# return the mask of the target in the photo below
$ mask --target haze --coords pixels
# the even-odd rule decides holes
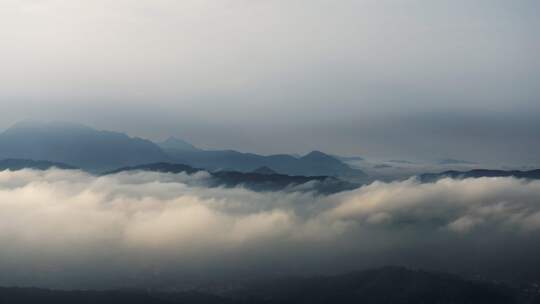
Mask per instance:
[[[539,164],[540,102],[540,45],[537,1],[430,1],[426,0],[396,1],[244,0],[198,1],[2,0],[0,4],[0,128],[5,129],[17,121],[28,119],[63,120],[81,122],[98,128],[122,131],[154,140],[173,135],[186,139],[203,148],[228,148],[261,153],[302,153],[316,149],[335,154],[407,159],[436,159],[449,157],[474,161],[530,165]]]

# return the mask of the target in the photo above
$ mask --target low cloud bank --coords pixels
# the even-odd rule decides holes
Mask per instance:
[[[109,288],[134,286],[168,287],[202,281],[288,274],[332,273],[367,267],[396,264],[502,277],[528,275],[539,266],[540,242],[540,182],[519,180],[511,178],[486,178],[457,180],[445,179],[429,184],[421,184],[413,180],[390,183],[377,182],[355,190],[327,196],[316,195],[310,192],[255,192],[241,188],[206,188],[203,181],[206,177],[203,172],[192,175],[143,172],[96,177],[79,171],[50,170],[46,171],[21,170],[0,172],[0,285],[27,285],[64,288]]]

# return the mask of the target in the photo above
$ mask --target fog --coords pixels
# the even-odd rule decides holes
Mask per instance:
[[[314,149],[336,154],[427,159],[451,158],[524,164],[538,164],[539,76],[538,2],[532,0],[518,1],[412,0],[407,2],[387,0],[300,0],[292,1],[224,0],[220,1],[84,0],[1,0],[0,8],[0,129],[24,119],[64,120],[81,122],[97,128],[121,131],[151,139],[162,139],[170,135],[184,138],[203,148],[230,148],[260,153],[304,153]]]
[[[457,180],[444,179],[432,184],[420,184],[413,179],[390,183],[377,182],[351,191],[328,196],[317,195],[312,192],[255,192],[241,188],[205,188],[206,173],[190,175],[142,172],[96,177],[79,171],[54,169],[47,171],[2,171],[0,178],[0,286],[35,286],[65,288],[99,288],[140,287],[173,288],[222,280],[226,277],[230,281],[271,276],[342,272],[391,264],[448,271],[491,278],[514,278],[526,275],[537,275],[540,221],[540,182],[519,180],[511,178],[488,178]]]

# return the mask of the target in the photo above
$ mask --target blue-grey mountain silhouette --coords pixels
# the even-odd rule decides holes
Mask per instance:
[[[527,179],[540,179],[540,169],[526,171],[512,170],[501,170],[479,169],[475,169],[468,171],[447,171],[439,173],[428,173],[420,175],[419,178],[422,182],[433,182],[443,178],[448,178],[459,179],[470,178],[493,177],[511,177]]]
[[[91,171],[108,170],[122,166],[128,166],[152,162],[167,161],[168,157],[158,146],[151,142],[140,138],[130,137],[121,133],[106,131],[99,131],[82,125],[62,122],[45,123],[33,122],[24,122],[17,124],[0,134],[0,159],[16,158],[20,159],[43,160],[63,163]]]
[[[285,154],[281,154],[265,156],[249,153],[244,153],[232,150],[201,150],[193,151],[165,149],[168,154],[175,162],[182,163],[197,167],[215,171],[225,169],[243,172],[251,172],[259,168],[264,167],[270,168],[277,173],[289,175],[312,176],[332,176],[350,179],[362,179],[366,178],[366,174],[362,171],[351,167],[336,158],[324,153],[318,151],[314,151],[300,158]]]
[[[278,191],[287,189],[293,191],[313,191],[323,194],[329,194],[357,188],[359,185],[328,176],[292,176],[274,173],[270,174],[251,172],[223,171],[208,172],[210,177],[206,180],[206,186],[213,187],[233,187],[242,186],[255,191]],[[115,174],[124,172],[143,171],[170,173],[183,173],[192,174],[196,172],[205,170],[191,167],[183,164],[161,163],[148,164],[130,167],[119,168],[104,174]],[[309,182],[314,183],[306,187],[298,187]]]
[[[312,152],[302,157],[298,158],[286,154],[265,156],[249,153],[243,153],[231,150],[222,150],[210,151],[198,149],[185,141],[175,138],[171,138],[158,145],[148,140],[128,136],[122,133],[107,131],[99,131],[83,125],[63,122],[44,123],[34,122],[24,122],[17,124],[0,134],[0,159],[19,159],[42,160],[62,163],[93,172],[102,172],[121,167],[126,167],[159,162],[181,163],[195,167],[213,171],[222,170],[230,170],[244,172],[249,172],[265,166],[280,174],[306,176],[331,176],[352,179],[361,179],[367,176],[360,170],[354,169],[334,157],[318,151]]]
[[[533,304],[539,301],[539,295],[503,284],[484,281],[475,281],[443,273],[414,270],[398,267],[387,267],[377,269],[353,272],[341,275],[304,277],[282,277],[274,279],[256,280],[245,283],[240,283],[235,287],[228,287],[216,293],[213,288],[199,287],[197,291],[124,290],[96,291],[88,290],[72,291],[52,290],[33,288],[0,288],[0,303],[18,304],[51,303],[59,304],[84,303],[121,304],[127,303],[164,304],[251,304],[332,304],[361,303],[372,304],[385,303],[398,304],[433,303],[487,304]]]
[[[252,173],[262,174],[269,175],[277,174],[277,172],[266,166],[262,166],[252,171]]]
[[[72,166],[62,163],[46,161],[39,161],[23,159],[5,159],[0,161],[0,171],[8,170],[15,171],[24,169],[47,170],[53,168],[63,169],[66,170],[73,169],[77,169],[76,167]]]

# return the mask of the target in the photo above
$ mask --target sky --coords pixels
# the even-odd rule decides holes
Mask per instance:
[[[344,155],[358,155],[376,158],[427,159],[455,158],[488,163],[540,164],[540,47],[538,1],[466,0],[356,0],[333,1],[329,0],[116,0],[0,0],[0,130],[20,120],[31,119],[73,121],[156,140],[172,136],[181,137],[203,148],[229,148],[266,154],[279,153],[304,153],[314,149]]]

